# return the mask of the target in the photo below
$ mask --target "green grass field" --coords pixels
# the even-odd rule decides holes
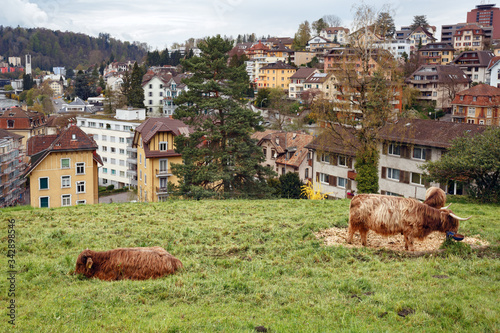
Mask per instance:
[[[476,251],[461,243],[453,243],[444,253],[414,257],[401,253],[365,248],[326,247],[314,237],[314,232],[334,226],[347,227],[349,201],[266,200],[260,201],[230,200],[208,201],[174,201],[150,204],[139,203],[107,204],[51,209],[8,209],[1,211],[2,277],[0,281],[1,316],[0,331],[12,331],[7,307],[12,298],[8,294],[10,284],[7,278],[8,221],[15,218],[15,301],[16,308],[15,331],[24,332],[254,332],[261,325],[271,332],[499,332],[500,326],[500,206],[456,203],[451,208],[459,216],[473,215],[472,219],[462,224],[459,232],[468,235],[478,234],[493,245],[487,250]],[[97,250],[139,246],[161,246],[183,261],[185,268],[176,274],[155,280],[105,282],[72,274],[78,254],[86,248]]]

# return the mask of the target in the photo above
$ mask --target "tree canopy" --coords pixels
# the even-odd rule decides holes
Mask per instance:
[[[254,130],[263,130],[259,125],[262,118],[245,106],[244,96],[249,84],[244,65],[237,67],[229,67],[227,52],[233,48],[233,42],[219,36],[206,38],[208,39],[198,44],[202,55],[180,62],[189,71],[194,75],[184,81],[189,89],[177,97],[174,102],[178,107],[173,117],[183,120],[193,131],[189,136],[181,135],[175,138],[176,151],[183,156],[184,163],[174,165],[171,170],[179,179],[178,193],[187,197],[210,197],[218,195],[225,197],[265,197],[271,191],[265,178],[273,173],[271,169],[261,165],[264,159],[262,151],[250,137]]]
[[[429,24],[425,15],[415,15],[413,21],[413,22],[410,27],[410,28],[412,31],[420,26],[425,28],[425,27],[429,25]]]
[[[468,135],[456,139],[446,153],[437,161],[429,161],[422,166],[428,173],[430,179],[445,184],[451,181],[460,182],[469,186],[469,194],[473,197],[485,202],[500,202],[500,128],[496,127],[490,127],[481,134],[473,136]]]
[[[293,40],[292,48],[295,50],[304,50],[308,42],[311,38],[311,28],[309,23],[307,20],[300,24],[297,32],[294,37],[294,42]]]

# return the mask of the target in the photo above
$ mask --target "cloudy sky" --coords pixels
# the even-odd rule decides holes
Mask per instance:
[[[56,30],[80,32],[95,36],[102,32],[108,33],[113,37],[121,40],[145,42],[153,48],[163,49],[171,46],[175,42],[181,43],[191,37],[201,38],[218,34],[236,37],[239,34],[254,33],[258,36],[293,36],[301,22],[307,20],[311,23],[326,14],[333,14],[341,18],[345,27],[351,28],[353,3],[362,3],[342,0],[311,0],[307,1],[257,0],[151,0],[142,2],[138,1],[96,0],[2,0],[2,8],[10,8],[0,12],[0,25],[16,27],[41,27]],[[479,5],[481,0],[423,0],[415,1],[405,0],[395,1],[373,0],[364,2],[379,11],[384,5],[389,5],[392,9],[396,27],[411,24],[414,15],[425,15],[429,23],[437,27],[439,34],[441,25],[465,22],[467,12]]]

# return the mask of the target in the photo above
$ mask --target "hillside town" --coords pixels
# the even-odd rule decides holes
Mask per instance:
[[[377,168],[378,193],[424,200],[428,187],[440,187],[449,195],[467,195],[468,183],[457,179],[441,182],[427,180],[422,166],[428,161],[439,161],[457,139],[465,135],[472,136],[481,135],[487,128],[500,126],[500,8],[490,4],[480,4],[464,14],[464,22],[442,22],[439,36],[437,27],[427,22],[424,16],[415,16],[415,21],[396,29],[384,15],[355,29],[330,25],[322,20],[293,36],[264,38],[251,41],[236,40],[226,54],[227,66],[245,68],[248,89],[241,104],[259,117],[259,130],[252,133],[251,138],[264,157],[260,163],[277,178],[293,172],[302,183],[317,186],[328,199],[352,198],[360,192],[356,164],[362,145],[354,130],[370,125],[364,100],[371,97],[363,93],[375,82],[385,82],[386,104],[374,108],[386,113],[387,122],[378,125],[374,145],[379,156]],[[37,207],[57,207],[99,203],[99,188],[136,190],[136,201],[157,202],[167,200],[171,195],[171,186],[181,186],[179,174],[174,166],[183,164],[189,157],[176,146],[177,138],[193,136],[196,128],[181,116],[190,106],[201,104],[188,99],[199,74],[181,65],[171,65],[155,61],[150,52],[144,61],[111,61],[100,68],[96,65],[81,69],[56,67],[50,72],[33,69],[30,53],[6,57],[0,55],[0,73],[19,73],[18,79],[0,79],[0,93],[11,98],[0,99],[0,134],[1,188],[0,207],[22,204]],[[178,54],[186,61],[203,57],[203,46],[170,51],[169,55]],[[206,188],[230,188],[217,179]],[[33,97],[28,91],[35,87],[47,97]],[[336,115],[329,119],[325,108]],[[307,29],[307,39],[300,38]]]

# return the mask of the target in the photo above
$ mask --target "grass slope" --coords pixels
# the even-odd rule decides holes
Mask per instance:
[[[417,331],[436,332],[447,331],[494,332],[500,330],[500,249],[500,206],[455,203],[453,212],[462,216],[473,214],[474,218],[462,224],[460,232],[467,235],[478,234],[492,243],[491,250],[475,252],[464,246],[454,244],[443,254],[414,258],[400,253],[364,248],[325,247],[312,233],[333,226],[347,226],[349,201],[317,201],[295,200],[258,201],[228,200],[224,201],[171,201],[163,203],[105,204],[52,209],[8,209],[1,212],[0,236],[3,255],[0,260],[3,272],[7,266],[8,219],[16,219],[16,330],[26,332],[215,332],[253,332],[257,326],[263,326],[270,332],[312,332]],[[184,262],[185,269],[177,274],[156,280],[103,282],[69,274],[73,270],[77,256],[85,248],[97,250],[137,246],[162,246]],[[8,282],[3,273],[0,283],[2,304],[8,304]],[[2,306],[0,331],[10,330],[6,306]],[[410,314],[404,317],[397,314],[402,311]]]

